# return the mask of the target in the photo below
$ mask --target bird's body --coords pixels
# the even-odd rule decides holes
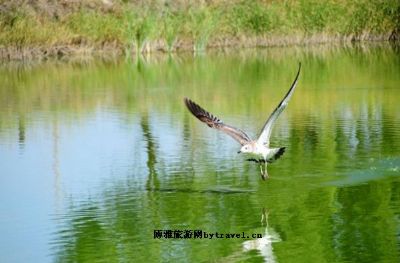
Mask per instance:
[[[238,153],[243,153],[250,158],[257,160],[264,160],[268,162],[272,162],[274,157],[276,154],[281,148],[269,148],[267,145],[258,143],[257,141],[253,141],[246,145],[244,145],[248,147],[246,147]]]
[[[274,155],[275,155],[280,148],[270,148],[264,144],[260,144],[255,141],[253,141],[249,143],[245,149],[239,151],[238,153],[240,153],[244,155],[249,161],[260,162],[266,161],[267,162],[273,162]]]
[[[275,148],[269,148],[267,145],[258,143],[257,141],[253,141],[244,146],[247,146],[244,151],[242,149],[239,153],[243,153],[247,159],[247,161],[253,161],[259,164],[260,164],[261,175],[263,180],[264,180],[268,177],[267,170],[266,165],[267,167],[267,163],[271,163],[278,159],[281,155],[282,156],[286,148],[285,147]],[[264,170],[262,170],[262,165],[264,165]]]
[[[284,153],[285,149],[285,147],[277,148],[269,148],[268,146],[262,145],[255,143],[253,152],[245,153],[248,158],[247,160],[258,162],[262,162],[264,161],[268,163],[271,163],[277,159]],[[278,157],[277,154],[280,153]]]
[[[210,127],[223,131],[239,142],[242,146],[238,153],[244,153],[248,161],[253,161],[260,164],[261,176],[264,181],[268,177],[267,170],[267,163],[271,163],[278,159],[285,151],[285,147],[273,148],[269,148],[271,134],[273,125],[282,111],[284,110],[287,105],[289,100],[292,95],[297,83],[300,72],[301,66],[299,63],[299,68],[295,79],[288,92],[280,103],[269,117],[264,126],[259,136],[256,140],[252,140],[246,133],[239,129],[224,123],[219,119],[205,110],[194,102],[187,98],[184,99],[186,106],[193,115],[201,121],[205,123]]]

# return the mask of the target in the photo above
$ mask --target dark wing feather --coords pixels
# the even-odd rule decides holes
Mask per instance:
[[[194,102],[187,98],[184,99],[185,104],[191,113],[197,118],[201,121],[205,123],[210,127],[224,132],[229,135],[236,140],[242,145],[248,144],[251,140],[247,134],[241,130],[229,125],[225,124],[219,119],[215,116],[208,112],[204,109]]]

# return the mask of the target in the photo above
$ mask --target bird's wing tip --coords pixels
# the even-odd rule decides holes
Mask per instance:
[[[192,103],[193,105],[193,101],[187,97],[184,97],[183,100],[186,106],[189,107]]]

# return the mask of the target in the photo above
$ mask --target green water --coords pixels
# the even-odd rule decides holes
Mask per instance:
[[[259,50],[235,50],[213,52],[199,56],[184,55],[144,57],[137,61],[58,62],[3,64],[0,70],[0,261],[5,262],[275,262],[400,262],[400,56],[398,48],[387,45],[346,47],[282,48]],[[269,181],[261,181],[257,165],[245,161],[236,153],[241,146],[229,137],[207,127],[192,116],[184,107],[183,96],[190,97],[228,123],[246,130],[253,138],[257,135],[269,114],[282,98],[294,78],[299,60],[303,66],[298,86],[287,108],[276,123],[271,140],[272,146],[287,146],[286,152],[277,162],[269,166]],[[245,233],[246,238],[180,239],[154,238],[154,230],[201,230],[208,233]],[[263,238],[251,238],[250,234],[262,234]]]

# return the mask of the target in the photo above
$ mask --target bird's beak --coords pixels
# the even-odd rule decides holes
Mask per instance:
[[[242,153],[241,152],[240,149],[237,153],[238,154]]]

